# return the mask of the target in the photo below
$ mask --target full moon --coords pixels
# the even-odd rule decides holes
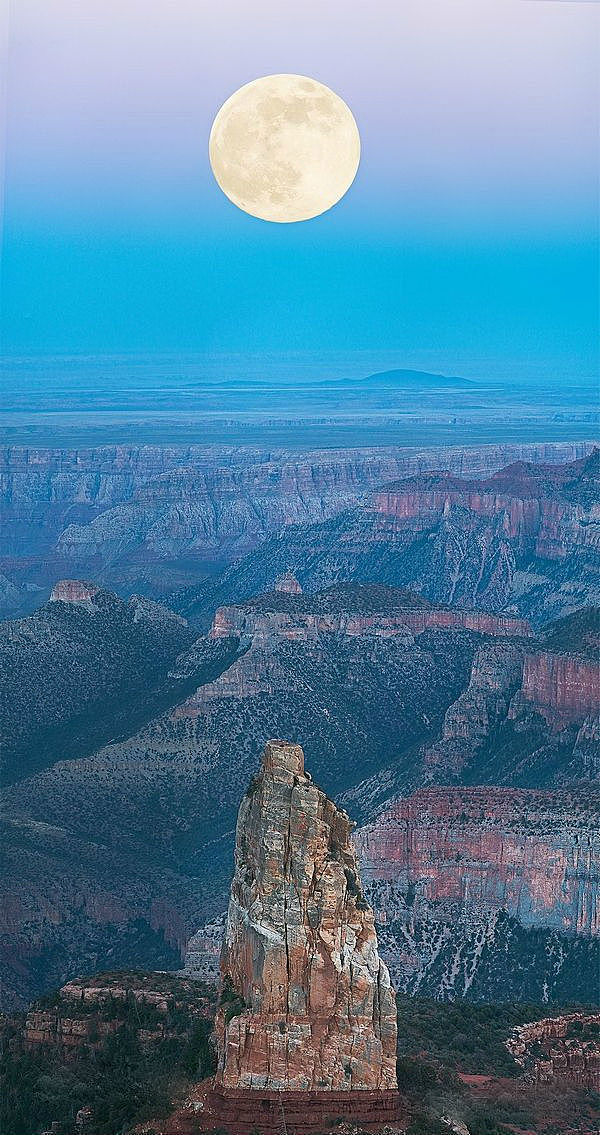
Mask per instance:
[[[308,220],[328,210],[342,198],[354,180],[360,160],[360,136],[354,117],[344,100],[328,87],[309,77],[291,74],[279,74],[259,78],[239,88],[222,106],[215,117],[209,140],[210,163],[217,183],[228,198],[243,211],[267,221],[285,223]]]

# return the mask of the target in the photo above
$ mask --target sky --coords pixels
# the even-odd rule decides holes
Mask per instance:
[[[598,88],[597,70],[600,5],[584,0],[299,0],[47,0],[11,0],[5,32],[6,88],[2,262],[3,348],[7,355],[181,352],[390,351],[413,366],[421,358],[503,372],[593,375],[597,365]],[[209,129],[217,109],[236,88],[261,74],[296,72],[322,80],[348,101],[361,131],[362,161],[354,186],[335,208],[317,219],[293,225],[273,225],[241,213],[220,193],[206,158]]]

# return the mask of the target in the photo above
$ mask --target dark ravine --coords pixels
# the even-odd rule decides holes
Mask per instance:
[[[126,602],[95,585],[74,580],[63,580],[55,585],[49,602],[28,618],[0,623],[0,667],[3,676],[0,695],[2,774],[4,784],[20,780],[61,760],[84,757],[106,742],[128,735],[164,708],[178,702],[201,682],[216,677],[236,656],[236,643],[196,642],[196,634],[179,615],[152,601],[136,595]]]

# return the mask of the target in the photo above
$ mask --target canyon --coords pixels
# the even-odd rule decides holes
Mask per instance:
[[[87,577],[126,596],[135,591],[156,598],[208,576],[261,545],[268,537],[292,526],[317,523],[355,506],[368,491],[401,477],[443,467],[458,476],[488,475],[511,462],[573,461],[589,454],[592,445],[582,442],[422,449],[396,446],[355,449],[301,450],[220,445],[116,446],[66,450],[5,447],[0,454],[0,610],[4,616],[26,613],[45,600],[54,581],[61,576]]]
[[[588,685],[570,681],[566,719],[562,685],[524,685],[525,659],[547,654],[589,668],[597,640],[598,612],[579,612],[535,633],[522,618],[437,606],[422,596],[379,584],[348,583],[309,593],[288,572],[270,593],[217,611],[208,633],[189,643],[190,627],[161,613],[157,626],[175,628],[171,651],[140,721],[138,689],[122,690],[122,734],[106,733],[99,747],[89,752],[47,750],[44,768],[23,768],[3,794],[4,896],[0,944],[7,995],[16,1005],[84,970],[105,968],[116,959],[154,968],[178,967],[190,941],[189,971],[215,977],[215,949],[227,888],[235,815],[246,783],[256,769],[266,735],[297,737],[323,789],[361,823],[357,842],[373,823],[390,862],[377,871],[396,871],[405,847],[400,827],[381,818],[420,791],[465,792],[465,814],[480,800],[464,827],[454,815],[450,831],[472,851],[450,865],[445,856],[445,820],[431,819],[432,848],[439,846],[431,866],[432,891],[420,893],[416,923],[410,863],[403,866],[405,887],[373,877],[366,857],[365,885],[380,888],[375,906],[382,953],[405,988],[421,987],[435,996],[496,997],[500,957],[514,958],[514,996],[555,999],[592,986],[597,946],[592,916],[598,800],[588,788],[597,774],[598,734]],[[12,651],[38,640],[41,654],[51,642],[58,665],[39,672],[40,705],[49,704],[46,727],[54,720],[54,683],[59,672],[65,708],[89,697],[76,672],[57,661],[73,650],[73,625],[95,635],[105,607],[139,632],[135,604],[72,584],[59,586],[59,600],[11,626]],[[556,795],[557,876],[568,890],[551,889],[547,907],[526,897],[543,889],[533,866],[547,850],[553,812],[540,790]],[[522,847],[528,851],[517,902],[513,882],[501,882],[497,867]],[[530,841],[516,824],[518,789],[531,804]],[[572,882],[570,862],[588,839],[588,852],[577,859],[580,893]],[[496,887],[499,900],[470,904],[478,885],[488,897]],[[499,811],[496,822],[486,818],[485,791]],[[452,899],[439,906],[452,867]],[[479,825],[483,842],[477,859],[471,844]],[[34,728],[26,707],[19,728]],[[93,666],[82,674],[93,691]],[[51,640],[44,638],[50,615]]]
[[[120,739],[113,736],[91,755],[56,755],[56,762],[7,786],[3,795],[3,917],[0,938],[6,988],[17,1001],[65,980],[83,968],[103,968],[129,953],[139,966],[173,966],[196,928],[220,913],[228,884],[228,858],[235,816],[244,784],[254,771],[267,734],[300,736],[313,768],[331,795],[384,768],[395,756],[426,738],[467,681],[473,654],[473,632],[430,629],[414,640],[409,631],[394,637],[366,640],[341,634],[322,634],[309,648],[274,634],[273,641],[241,644],[236,638],[201,638],[171,664],[162,693],[172,701]],[[76,615],[93,626],[98,615],[75,603]],[[35,632],[39,612],[24,621]]]
[[[598,542],[600,497],[599,450],[594,450],[588,457],[563,465],[516,464],[482,480],[460,479],[450,473],[422,473],[364,495],[359,504],[317,523],[296,525],[265,540],[260,546],[219,574],[173,596],[171,605],[200,629],[207,629],[216,609],[272,589],[276,578],[291,571],[305,592],[315,592],[343,582],[368,582],[409,589],[434,604],[525,619],[536,627],[600,601],[600,546]]]

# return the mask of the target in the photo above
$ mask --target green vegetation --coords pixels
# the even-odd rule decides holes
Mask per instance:
[[[581,1007],[519,1003],[493,1004],[474,1003],[458,1000],[450,1003],[399,994],[397,998],[398,1010],[398,1049],[400,1058],[413,1058],[426,1053],[431,1060],[438,1061],[448,1068],[466,1073],[514,1077],[519,1074],[519,1069],[505,1048],[505,1042],[512,1028],[523,1023],[551,1016],[557,1016]]]
[[[585,654],[593,660],[597,658],[600,641],[600,608],[591,606],[582,608],[547,625],[541,632],[544,648],[552,651]]]
[[[0,1069],[2,1084],[0,1108],[0,1130],[7,1135],[36,1135],[57,1121],[60,1125],[60,1135],[74,1135],[76,1114],[82,1109],[90,1108],[94,1131],[102,1131],[103,1135],[120,1135],[136,1123],[167,1114],[175,1096],[190,1083],[210,1075],[214,1069],[214,1057],[209,1038],[213,1020],[198,1017],[192,1004],[173,1003],[166,1015],[151,1005],[115,998],[74,1013],[77,1004],[70,1000],[60,1005],[63,1015],[87,1017],[93,1022],[88,1040],[66,1059],[59,1046],[50,1045],[27,1049],[23,1042],[22,1021],[15,1019],[3,1029]],[[170,1035],[148,1041],[142,1037],[143,1030],[152,1030],[163,1025]],[[118,1021],[116,1032],[104,1037],[95,1022]]]
[[[505,1048],[505,1040],[516,1025],[550,1016],[556,1016],[582,1007],[515,1003],[495,1005],[463,1002],[444,1003],[425,998],[398,995],[399,1058],[397,1064],[399,1090],[410,1100],[413,1112],[407,1135],[448,1135],[448,1125],[442,1122],[441,1116],[450,1117],[465,1124],[471,1135],[511,1135],[515,1127],[533,1132],[540,1130],[558,1132],[561,1127],[538,1126],[538,1112],[546,1108],[551,1116],[556,1099],[545,1100],[539,1087],[533,1095],[519,1094],[509,1081],[521,1072]],[[487,1098],[476,1098],[461,1075],[487,1076],[496,1087]],[[589,1093],[582,1093],[578,1100],[573,1096],[569,1103],[584,1119],[593,1113],[593,1103]],[[580,1026],[581,1035],[587,1036],[586,1026]],[[590,1037],[595,1029],[589,1026]],[[580,1130],[588,1130],[584,1123]]]

